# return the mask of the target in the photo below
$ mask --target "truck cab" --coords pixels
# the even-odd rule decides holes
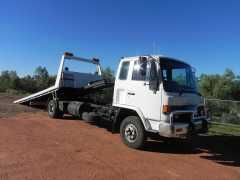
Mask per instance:
[[[113,104],[114,107],[129,109],[136,113],[145,131],[155,133],[165,137],[183,138],[193,134],[207,132],[209,117],[208,119],[204,103],[204,98],[198,93],[196,83],[195,70],[188,64],[182,61],[159,55],[149,56],[126,57],[121,59],[117,73],[114,87]],[[125,143],[131,146],[131,142],[133,142],[139,133],[138,130],[137,125],[133,123],[128,123],[122,131],[122,136]]]

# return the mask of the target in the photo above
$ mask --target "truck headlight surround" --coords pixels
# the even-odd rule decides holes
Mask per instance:
[[[162,110],[163,113],[168,114],[171,112],[171,106],[167,105],[163,105]]]

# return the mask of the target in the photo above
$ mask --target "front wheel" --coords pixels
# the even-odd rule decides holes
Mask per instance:
[[[120,133],[123,143],[132,148],[137,149],[141,148],[144,144],[144,142],[146,138],[146,134],[143,126],[139,117],[135,116],[127,116],[122,122],[120,128]]]

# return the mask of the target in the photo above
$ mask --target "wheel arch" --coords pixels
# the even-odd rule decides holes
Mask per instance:
[[[123,120],[128,116],[135,116],[139,117],[140,121],[142,124],[145,130],[149,129],[146,127],[148,127],[147,122],[140,110],[136,109],[132,107],[133,108],[125,107],[121,107],[119,108],[118,109],[113,122],[113,126],[112,128],[113,132],[119,132],[120,128],[120,125]]]

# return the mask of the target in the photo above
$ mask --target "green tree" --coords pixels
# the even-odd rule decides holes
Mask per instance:
[[[51,75],[53,76],[49,76],[48,81],[48,86],[53,86],[55,83],[56,79],[56,75]]]
[[[26,76],[22,78],[21,77],[20,89],[18,89],[22,92],[29,93],[33,93],[37,91],[38,91],[38,86],[37,88],[36,80],[32,77],[29,75]]]
[[[114,75],[114,71],[109,67],[108,67],[102,70],[102,77],[105,79],[112,81],[115,79]]]
[[[48,87],[49,79],[49,74],[46,68],[47,67],[42,67],[40,66],[36,68],[34,74],[34,76],[33,76],[36,82],[36,85],[38,90],[42,90]]]
[[[97,92],[95,94],[99,103],[103,103],[103,104],[107,103],[111,103],[112,102],[113,92],[113,87],[108,87],[110,88],[104,88],[104,89]],[[108,67],[102,70],[102,77],[107,80],[113,82],[115,78],[114,75],[114,71],[109,67]]]
[[[223,75],[201,75],[199,83],[199,89],[200,91],[205,97],[212,98],[224,99],[235,100],[239,99],[240,85],[240,81],[239,77],[235,75],[233,71],[229,69],[226,69]]]
[[[16,72],[17,71],[2,71],[0,78],[1,85],[0,87],[0,91],[5,91],[9,89],[18,89],[20,84],[20,80]]]
[[[201,93],[204,97],[214,98],[214,90],[216,83],[220,80],[220,76],[218,75],[208,75],[205,74],[201,75],[198,84],[199,82],[199,89]]]
[[[240,80],[239,76],[236,76],[232,70],[228,69],[227,68],[223,74],[224,75],[203,75],[200,77],[199,86],[200,92],[207,98],[213,98],[225,100],[240,100]],[[215,119],[216,120],[222,122],[227,122],[234,123],[239,122],[240,113],[239,115],[240,106],[239,103],[228,101],[222,102],[224,101],[206,101],[208,106],[211,110],[211,113]]]

